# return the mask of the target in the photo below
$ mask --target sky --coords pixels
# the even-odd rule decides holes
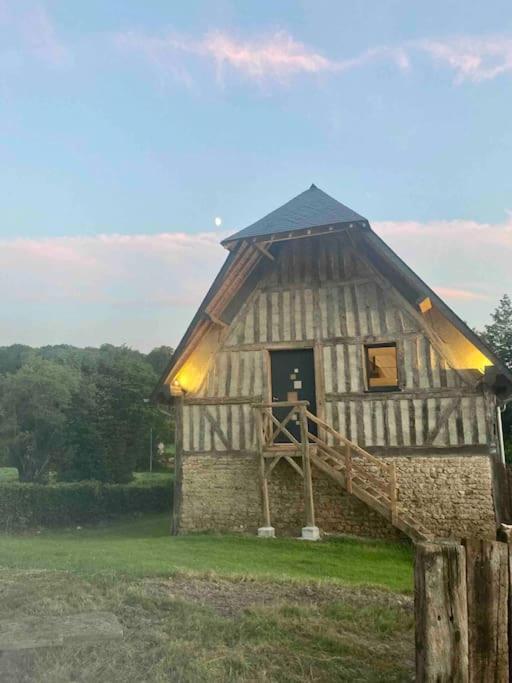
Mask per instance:
[[[176,345],[227,253],[218,244],[223,237],[243,228],[314,184],[369,219],[374,230],[471,326],[483,327],[504,292],[512,293],[512,10],[511,0],[431,0],[425,4],[408,0],[246,0],[168,1],[105,0],[0,0],[0,344],[123,344],[146,351],[158,345]]]

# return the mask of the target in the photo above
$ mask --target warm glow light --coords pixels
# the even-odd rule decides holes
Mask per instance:
[[[222,223],[222,221],[221,217],[215,217],[214,222],[216,227],[220,227]]]
[[[430,298],[429,297],[425,297],[422,301],[419,302],[419,307],[421,312],[424,313],[428,312],[432,307],[432,303]]]

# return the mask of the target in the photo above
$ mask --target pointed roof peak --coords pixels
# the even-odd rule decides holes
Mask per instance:
[[[223,240],[223,245],[247,238],[259,237],[298,230],[356,222],[368,223],[367,219],[330,196],[313,183],[309,188],[251,225]]]

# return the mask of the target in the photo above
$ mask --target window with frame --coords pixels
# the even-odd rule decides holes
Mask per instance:
[[[373,391],[390,391],[399,389],[398,376],[397,350],[396,343],[383,343],[379,344],[365,345],[366,366],[368,390]]]

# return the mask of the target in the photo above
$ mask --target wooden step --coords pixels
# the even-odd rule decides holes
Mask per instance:
[[[427,529],[417,522],[410,514],[398,509],[394,521],[391,520],[391,509],[387,491],[380,491],[369,484],[365,484],[361,477],[360,476],[352,478],[352,492],[356,497],[390,521],[415,542],[429,540],[432,536]],[[315,455],[311,454],[311,463],[328,475],[346,490],[346,478],[344,473],[338,469],[330,465],[319,453],[320,447]]]

